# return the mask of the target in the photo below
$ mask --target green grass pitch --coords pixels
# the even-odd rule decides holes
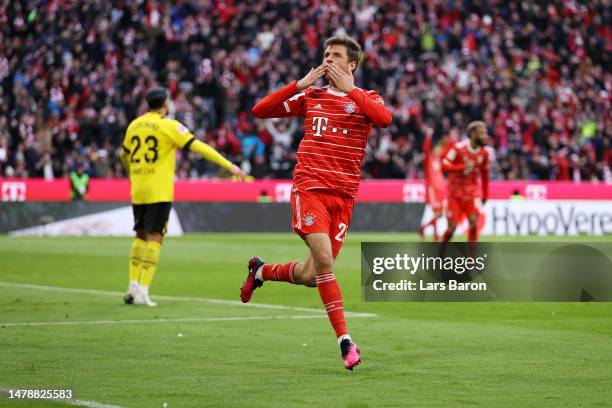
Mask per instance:
[[[237,407],[447,407],[462,406],[503,407],[612,406],[612,303],[361,303],[359,280],[360,241],[412,241],[417,237],[409,234],[350,234],[335,267],[349,313],[374,313],[376,317],[348,317],[349,329],[362,350],[363,363],[353,373],[344,370],[330,325],[323,313],[308,310],[247,307],[214,299],[237,301],[247,258],[256,254],[271,262],[302,259],[307,251],[299,238],[288,234],[209,234],[167,239],[163,246],[160,264],[151,295],[160,305],[155,309],[122,305],[120,293],[127,287],[127,257],[130,245],[129,238],[0,238],[0,388],[72,389],[76,399],[123,407],[188,407],[226,406]],[[253,302],[321,310],[317,290],[269,282],[255,294]],[[59,407],[68,405],[52,402],[13,401],[0,392],[0,407]],[[71,291],[56,288],[92,289],[99,292]],[[32,322],[53,324],[23,325]]]

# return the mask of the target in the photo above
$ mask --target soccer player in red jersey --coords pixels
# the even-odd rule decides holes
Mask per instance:
[[[473,121],[467,127],[467,134],[469,139],[460,141],[451,146],[442,159],[442,170],[448,173],[448,199],[447,210],[448,228],[443,236],[441,252],[443,252],[445,243],[449,242],[453,235],[456,227],[463,217],[467,216],[469,224],[468,241],[473,243],[477,241],[478,237],[477,223],[480,215],[480,208],[488,200],[489,172],[489,153],[485,148],[488,138],[486,123],[479,121]]]
[[[241,290],[241,300],[246,303],[251,299],[253,292],[267,280],[280,281],[317,288],[340,346],[345,368],[350,369],[360,363],[359,349],[352,341],[346,326],[341,292],[335,278],[333,266],[349,227],[355,198],[359,187],[361,167],[371,126],[388,127],[392,119],[391,113],[384,107],[384,101],[376,92],[360,89],[354,85],[353,73],[360,60],[361,48],[357,42],[346,36],[336,36],[325,41],[323,64],[313,69],[299,81],[295,81],[265,97],[254,106],[252,113],[259,118],[271,118],[293,116],[305,117],[305,135],[298,148],[291,199],[293,231],[305,241],[310,253],[304,262],[290,262],[283,264],[266,264],[257,256],[248,261],[249,274]],[[324,75],[330,84],[325,87],[312,86]]]
[[[425,190],[426,196],[426,203],[431,207],[434,214],[433,218],[419,227],[419,234],[424,238],[424,230],[431,225],[434,232],[434,240],[438,242],[437,220],[442,217],[443,209],[443,191],[445,182],[441,167],[440,157],[441,148],[438,144],[432,150],[433,128],[425,128],[425,137],[423,143],[423,150],[424,158],[423,162]]]

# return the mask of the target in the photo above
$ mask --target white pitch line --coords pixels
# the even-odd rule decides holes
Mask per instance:
[[[162,300],[177,301],[202,302],[216,304],[223,304],[243,307],[260,308],[276,310],[285,310],[305,312],[311,313],[326,314],[325,310],[319,309],[300,307],[280,305],[257,303],[243,303],[239,301],[201,297],[187,297],[173,296],[157,295],[153,298]],[[122,296],[125,294],[121,292],[76,288],[69,288],[52,286],[28,284],[23,284],[4,282],[0,282],[0,287],[11,287],[24,289],[28,289],[69,293],[75,293],[96,295],[103,296]],[[371,313],[345,312],[345,317],[376,317],[376,315]]]
[[[277,316],[247,316],[225,317],[197,318],[169,318],[155,319],[133,320],[104,320],[82,321],[61,321],[39,322],[14,322],[0,323],[0,328],[13,327],[38,326],[57,326],[80,325],[95,325],[118,324],[137,324],[158,323],[191,322],[207,322],[230,321],[244,321],[267,320],[306,319],[327,318],[327,315],[281,315]]]
[[[122,408],[121,406],[101,403],[95,401],[72,399],[74,398],[67,399],[53,398],[49,398],[44,400],[46,400],[64,403],[65,404],[83,407],[92,408]],[[17,390],[17,388],[0,387],[0,393],[9,394],[11,390]],[[15,399],[15,401],[23,401],[26,399]],[[41,401],[39,398],[37,401]]]

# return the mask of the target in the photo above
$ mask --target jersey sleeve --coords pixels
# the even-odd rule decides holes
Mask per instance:
[[[302,92],[295,95],[283,102],[283,106],[285,110],[288,115],[286,116],[299,116],[304,117],[306,112],[306,93]]]
[[[459,154],[456,146],[453,146],[448,149],[442,160],[442,168],[444,172],[462,171],[465,169],[465,165],[458,162]]]
[[[346,95],[357,104],[368,118],[375,124],[380,127],[385,128],[391,124],[392,116],[389,110],[385,107],[383,98],[374,91],[365,91],[359,88],[355,88]]]
[[[305,105],[306,94],[297,88],[297,84],[295,81],[266,96],[255,105],[252,110],[253,115],[258,118],[274,118],[294,116],[305,116]]]
[[[176,146],[181,149],[188,148],[188,143],[191,143],[195,138],[193,134],[182,124],[178,121],[173,119],[164,119],[165,122],[164,125],[166,132]]]
[[[224,157],[212,147],[207,144],[202,142],[198,140],[192,139],[192,141],[188,142],[188,148],[192,151],[198,154],[207,160],[219,166],[228,170],[232,168],[233,164],[229,160]]]

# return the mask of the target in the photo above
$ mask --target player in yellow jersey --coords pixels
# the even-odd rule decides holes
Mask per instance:
[[[168,91],[163,88],[153,88],[145,97],[150,111],[132,121],[127,129],[120,158],[129,174],[136,235],[130,252],[128,293],[123,297],[126,304],[157,306],[149,297],[149,289],[158,265],[162,238],[165,233],[174,195],[174,181],[176,153],[177,148],[196,152],[209,161],[229,170],[232,175],[242,179],[247,175],[238,167],[226,159],[212,147],[196,139],[189,130],[178,121],[166,117],[170,101]]]

